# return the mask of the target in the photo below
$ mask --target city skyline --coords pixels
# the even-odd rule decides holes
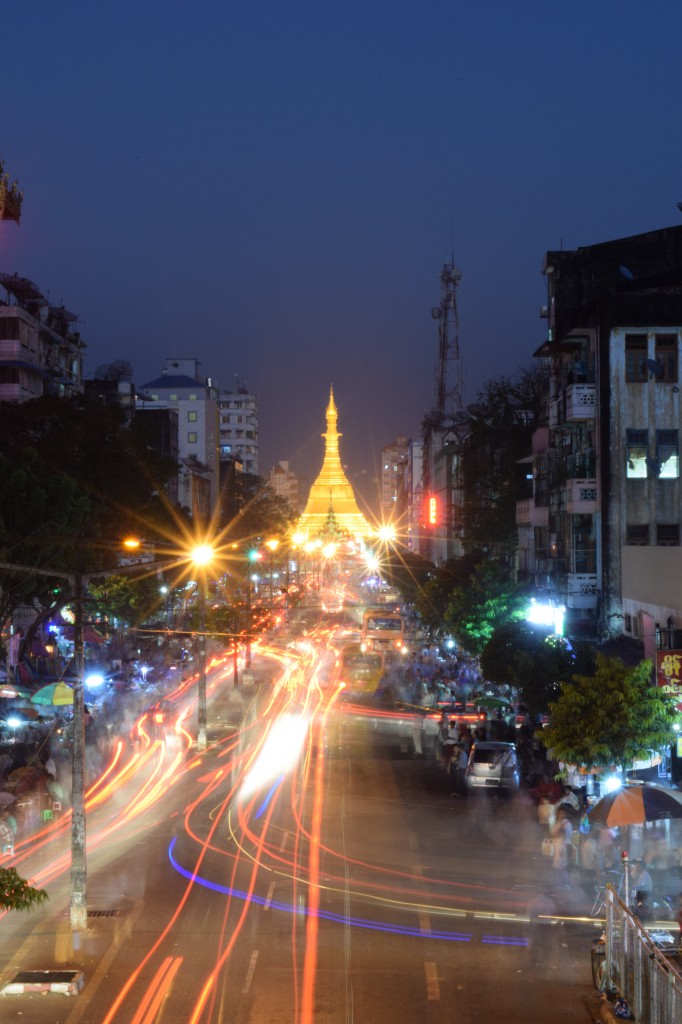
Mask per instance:
[[[366,498],[371,496],[381,448],[400,434],[418,438],[422,418],[433,405],[438,333],[430,312],[440,299],[439,271],[452,254],[462,274],[459,292],[460,340],[465,402],[472,402],[487,378],[518,372],[544,340],[542,258],[546,249],[574,248],[679,223],[679,63],[675,52],[682,12],[664,5],[645,16],[634,2],[578,5],[557,13],[530,1],[512,8],[498,2],[412,5],[372,2],[325,10],[306,3],[238,8],[207,1],[198,13],[173,3],[96,10],[78,0],[62,9],[41,2],[13,13],[12,37],[3,58],[8,89],[0,155],[25,192],[22,223],[0,227],[0,271],[24,275],[80,317],[87,377],[105,362],[129,360],[138,386],[158,376],[168,357],[194,357],[223,390],[242,385],[259,396],[261,474],[282,459],[312,483],[323,458],[324,396],[333,383],[340,414],[342,460],[351,483]]]

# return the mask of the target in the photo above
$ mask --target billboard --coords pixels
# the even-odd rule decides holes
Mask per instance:
[[[676,705],[678,710],[682,712],[682,650],[670,650],[656,650],[656,669],[657,685],[666,692],[677,698]]]

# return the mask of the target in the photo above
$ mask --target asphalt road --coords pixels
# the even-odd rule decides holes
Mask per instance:
[[[595,925],[580,919],[589,897],[579,887],[554,893],[550,867],[540,855],[541,830],[525,800],[453,799],[442,767],[428,759],[414,759],[398,725],[379,716],[356,715],[334,702],[326,677],[321,688],[315,651],[295,662],[279,651],[276,661],[256,658],[256,677],[268,681],[244,694],[234,695],[229,671],[212,673],[210,749],[202,755],[182,748],[181,735],[149,746],[147,756],[127,750],[114,786],[88,813],[90,928],[81,936],[70,936],[68,913],[68,870],[55,867],[68,857],[68,832],[57,833],[27,850],[17,868],[46,885],[52,899],[45,910],[2,918],[3,984],[19,970],[83,969],[86,983],[78,996],[30,995],[0,997],[0,1021],[60,1024],[176,1024],[197,1021],[224,1024],[336,1024],[450,1021],[531,1024],[556,1017],[566,1024],[584,1024],[597,1018],[598,999],[591,982],[590,951]]]

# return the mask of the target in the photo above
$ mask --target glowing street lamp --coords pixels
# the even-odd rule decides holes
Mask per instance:
[[[274,571],[274,555],[280,544],[280,540],[273,538],[266,541],[265,544],[270,552],[270,605],[272,609],[274,601],[273,579]]]
[[[198,578],[200,646],[199,651],[200,657],[198,693],[197,749],[204,752],[207,745],[207,710],[206,687],[206,569],[214,557],[214,550],[209,544],[199,543],[189,553],[190,560],[199,571]]]

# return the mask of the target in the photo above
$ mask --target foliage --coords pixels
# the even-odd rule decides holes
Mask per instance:
[[[563,638],[551,634],[522,620],[513,620],[497,627],[482,652],[480,662],[483,676],[492,682],[508,683],[518,688],[521,699],[533,716],[547,711],[550,702],[558,697],[561,682],[569,679],[577,672],[591,672],[595,663],[591,645],[583,644],[573,646]]]
[[[287,534],[297,519],[297,515],[286,500],[275,492],[271,485],[263,478],[254,474],[242,473],[236,475],[234,501],[238,513],[230,526],[229,537],[232,542],[248,542],[272,536],[282,537]]]
[[[155,574],[139,576],[121,576],[113,575],[99,581],[94,580],[89,583],[88,593],[94,602],[100,615],[116,620],[130,627],[138,627],[163,612],[165,602],[159,588],[159,580]]]
[[[30,910],[45,903],[49,898],[45,890],[36,888],[18,874],[15,868],[0,868],[0,907],[4,910],[14,910],[19,911]]]
[[[427,579],[417,592],[413,601],[423,623],[432,634],[439,634],[443,632],[445,624],[445,617],[451,594],[458,587],[464,586],[481,558],[472,554],[458,559],[452,559],[438,568],[432,567]]]
[[[516,377],[501,377],[488,381],[478,395],[476,403],[468,407],[461,446],[462,481],[464,494],[463,517],[463,544],[468,551],[483,551],[511,567],[517,543],[516,518],[516,503],[522,495],[524,467],[520,462],[530,451],[532,434],[542,421],[545,409],[545,370],[535,366],[521,371]]]
[[[646,758],[669,744],[672,736],[672,726],[676,716],[672,700],[657,687],[651,685],[651,661],[644,661],[635,667],[628,667],[618,660],[597,654],[595,672],[591,675],[576,675],[571,682],[562,683],[560,696],[550,707],[550,726],[543,735],[543,742],[551,748],[555,759],[573,764],[605,768],[616,764],[626,771],[635,760]]]
[[[129,428],[122,408],[77,398],[46,397],[22,403],[0,403],[0,560],[59,573],[91,572],[116,566],[117,552],[111,542],[131,532],[150,534],[171,528],[174,513],[162,500],[163,487],[177,469],[174,463],[157,457],[135,430]],[[40,604],[45,618],[70,599],[66,580],[6,570],[1,575],[0,628],[19,601]]]
[[[414,604],[423,587],[427,585],[430,577],[435,572],[433,563],[414,552],[401,548],[396,548],[389,551],[381,560],[381,573],[388,585],[399,590],[405,601]]]
[[[486,560],[478,563],[465,584],[458,587],[451,593],[445,615],[445,624],[465,650],[472,655],[479,656],[491,638],[496,627],[502,624],[522,617],[527,598],[523,588],[514,583],[509,572],[494,561]]]

